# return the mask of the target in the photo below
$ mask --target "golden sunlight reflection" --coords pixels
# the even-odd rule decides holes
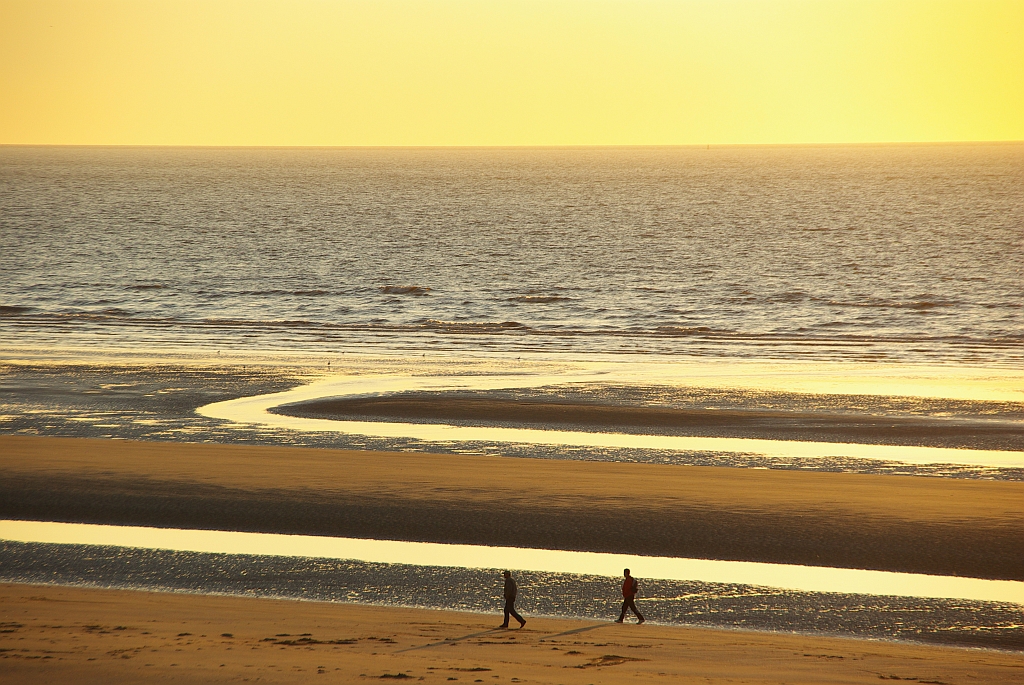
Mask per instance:
[[[1024,604],[1024,582],[995,580],[822,567],[538,549],[309,536],[47,522],[0,520],[0,539],[28,543],[98,545],[210,553],[346,559],[365,562],[469,568],[506,568],[530,571],[619,577],[624,567],[634,569],[637,575],[653,579],[758,585],[799,591],[964,599]]]
[[[392,438],[409,438],[431,441],[476,441],[596,447],[743,453],[786,458],[852,458],[897,461],[910,464],[955,464],[1009,468],[1024,467],[1024,452],[1014,451],[717,437],[668,436],[390,422],[345,421],[295,417],[269,413],[273,407],[322,398],[370,396],[409,391],[477,390],[533,387],[572,383],[649,383],[816,392],[882,394],[888,389],[901,396],[1020,399],[1020,374],[990,370],[958,370],[952,373],[940,368],[920,367],[896,370],[833,365],[713,363],[653,364],[598,363],[578,365],[578,370],[560,374],[538,373],[425,376],[334,376],[289,391],[210,404],[196,410],[203,416],[244,424],[304,431],[338,432]]]

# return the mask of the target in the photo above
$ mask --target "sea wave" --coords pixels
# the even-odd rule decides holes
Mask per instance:
[[[427,317],[361,317],[358,309],[338,308],[297,318],[283,317],[210,316],[202,317],[165,316],[159,308],[135,312],[116,307],[50,312],[21,305],[5,305],[0,308],[0,340],[32,339],[36,345],[70,344],[71,336],[78,336],[80,345],[102,340],[105,345],[177,344],[202,340],[219,347],[269,345],[300,349],[400,344],[437,350],[478,345],[507,351],[562,350],[702,355],[770,356],[784,358],[853,358],[867,360],[961,361],[1024,364],[1024,331],[1007,327],[1000,330],[949,332],[943,330],[910,332],[833,320],[789,329],[761,330],[727,329],[693,323],[672,323],[658,316],[640,326],[608,319],[573,325],[563,320],[455,320]]]
[[[267,290],[245,290],[234,293],[227,293],[236,295],[251,296],[318,296],[331,294],[330,291],[321,289],[298,289],[294,290],[280,289],[269,289]]]
[[[256,321],[244,319],[216,318],[208,318],[198,322],[203,325],[220,327],[263,328],[267,327],[272,328],[291,328],[304,329],[330,327],[332,325],[306,320],[258,320]]]
[[[1024,331],[1007,330],[995,332],[988,336],[960,334],[941,334],[858,331],[849,329],[849,322],[829,321],[790,330],[752,331],[724,329],[701,325],[664,324],[647,326],[626,326],[596,325],[592,327],[567,326],[560,322],[549,325],[512,320],[498,321],[455,321],[427,317],[410,321],[391,321],[381,318],[365,320],[337,321],[311,319],[220,317],[189,318],[177,316],[156,316],[137,313],[116,306],[96,310],[44,311],[21,305],[0,305],[0,316],[17,325],[33,325],[43,328],[51,324],[84,323],[122,324],[126,326],[177,325],[183,328],[208,327],[270,329],[278,328],[319,330],[466,333],[495,333],[518,332],[542,336],[571,337],[575,336],[652,337],[698,337],[723,340],[809,342],[821,341],[906,343],[924,344],[941,343],[973,345],[1020,346],[1024,343]]]
[[[411,295],[422,296],[429,294],[431,288],[423,286],[407,285],[402,286],[394,285],[386,285],[378,287],[382,293],[389,294]]]
[[[511,330],[522,331],[529,331],[530,327],[515,321],[493,322],[458,322],[429,319],[422,322],[422,328],[447,332],[470,332],[474,333],[487,332],[503,332]]]
[[[845,300],[829,299],[826,303],[831,306],[894,309],[909,309],[924,310],[936,308],[955,307],[962,304],[956,301],[929,294],[922,294],[902,300],[869,297],[862,300]]]
[[[701,335],[717,333],[709,327],[703,326],[688,327],[684,326],[658,326],[653,331],[657,335],[678,336]],[[730,333],[732,332],[718,331],[718,333]]]
[[[568,301],[572,299],[571,297],[552,295],[520,295],[522,296],[509,297],[507,301],[512,301],[528,303],[548,303],[562,301]]]
[[[809,299],[814,299],[807,293],[800,291],[788,291],[790,292],[779,293],[767,296],[764,300],[767,303],[794,303],[803,301]]]
[[[169,323],[183,323],[178,317],[141,317],[124,310],[113,308],[94,311],[40,312],[30,307],[0,307],[0,317],[11,317],[22,323],[39,325],[44,327],[48,324],[58,324],[70,322],[122,322],[126,324]]]

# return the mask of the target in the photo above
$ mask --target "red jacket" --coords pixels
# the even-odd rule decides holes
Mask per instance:
[[[633,597],[637,594],[637,580],[631,576],[625,578],[622,587],[622,591],[623,597],[627,599]]]

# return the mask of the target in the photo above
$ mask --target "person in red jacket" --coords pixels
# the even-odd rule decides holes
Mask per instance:
[[[632,610],[638,619],[638,624],[644,623],[645,619],[635,605],[635,598],[638,592],[639,588],[637,580],[630,575],[630,568],[624,569],[624,581],[622,587],[623,602],[620,616],[615,623],[623,623],[627,610]]]

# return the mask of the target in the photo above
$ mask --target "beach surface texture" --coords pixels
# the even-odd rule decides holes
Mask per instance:
[[[400,680],[429,682],[566,684],[655,682],[750,683],[876,683],[883,679],[925,683],[1020,683],[1024,656],[1014,653],[823,637],[532,618],[523,630],[497,630],[498,616],[344,604],[13,584],[0,584],[0,669],[4,683],[74,682],[81,685],[154,681],[184,683],[255,682],[291,683],[320,682],[351,683]]]
[[[843,567],[1024,581],[1024,553],[1019,540],[1024,526],[1024,483],[1018,482],[597,462],[310,449],[284,447],[141,442],[36,437],[0,435],[4,479],[0,484],[0,516],[8,518],[495,545]]]

